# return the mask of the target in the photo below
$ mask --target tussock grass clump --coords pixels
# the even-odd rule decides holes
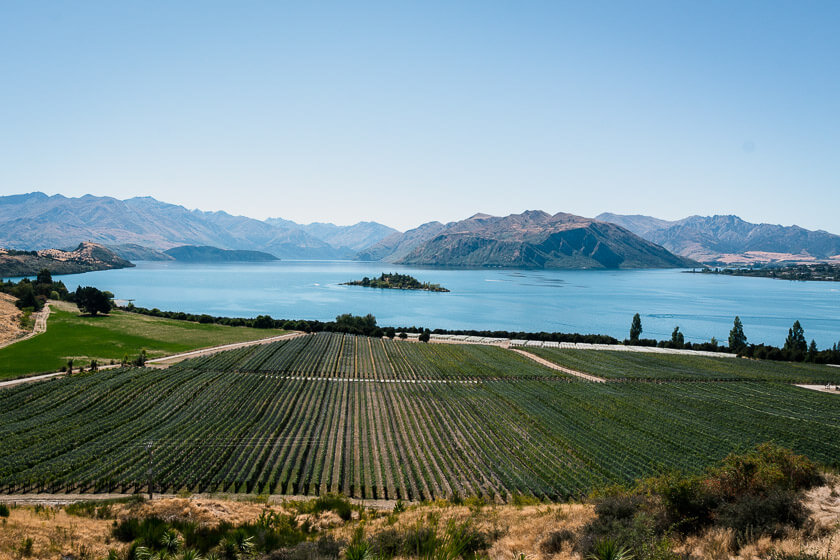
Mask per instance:
[[[348,498],[342,495],[330,493],[321,496],[315,499],[304,501],[286,501],[283,506],[303,514],[310,514],[317,515],[328,510],[334,512],[344,521],[351,519],[353,511],[361,511],[362,508],[351,503]]]

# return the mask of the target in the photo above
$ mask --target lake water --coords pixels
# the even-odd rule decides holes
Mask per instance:
[[[801,282],[682,273],[678,270],[641,270],[599,271],[412,268],[376,263],[304,261],[283,261],[268,263],[202,264],[142,262],[135,268],[60,276],[70,290],[82,283],[113,292],[120,299],[133,299],[138,306],[223,316],[252,317],[264,313],[276,318],[332,320],[340,313],[374,314],[381,325],[460,329],[487,329],[600,333],[626,339],[633,313],[640,312],[644,330],[643,337],[668,338],[676,324],[690,341],[707,341],[713,336],[725,343],[735,315],[741,316],[749,341],[782,345],[792,322],[801,321],[808,340],[815,339],[820,349],[840,341],[840,282]],[[339,284],[391,271],[409,274],[423,281],[441,284],[452,292],[440,293],[373,289]]]

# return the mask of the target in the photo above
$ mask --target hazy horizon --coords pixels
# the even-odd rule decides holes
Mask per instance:
[[[404,231],[431,220],[456,221],[478,212],[501,216],[533,209],[593,217],[599,213],[642,214],[673,221],[691,215],[735,214],[747,221],[837,231],[836,209],[840,206],[840,141],[832,115],[840,114],[839,5],[829,2],[662,2],[510,3],[460,2],[320,4],[196,2],[125,4],[92,1],[83,4],[7,3],[0,26],[4,83],[0,96],[0,195],[37,191],[68,196],[149,196],[182,206],[257,218],[280,217],[300,223],[376,221]]]

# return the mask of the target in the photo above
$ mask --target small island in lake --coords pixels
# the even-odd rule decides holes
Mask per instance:
[[[736,276],[759,277],[804,281],[840,281],[840,263],[820,263],[818,264],[794,264],[779,266],[756,268],[704,268],[698,273]]]
[[[448,292],[451,291],[437,284],[431,284],[426,282],[422,283],[412,276],[395,273],[382,273],[380,277],[376,278],[371,278],[365,277],[361,280],[343,283],[342,285],[350,285],[386,289],[416,290],[438,292]]]

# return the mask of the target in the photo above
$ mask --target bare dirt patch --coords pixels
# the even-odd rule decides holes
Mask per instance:
[[[795,386],[806,389],[811,390],[833,394],[840,396],[840,386],[836,385],[826,385],[820,384],[816,385],[808,384],[798,384]]]
[[[607,381],[600,377],[574,370],[561,366],[531,353],[515,348],[511,348],[511,350],[535,361],[546,367],[592,382],[604,383]]]

